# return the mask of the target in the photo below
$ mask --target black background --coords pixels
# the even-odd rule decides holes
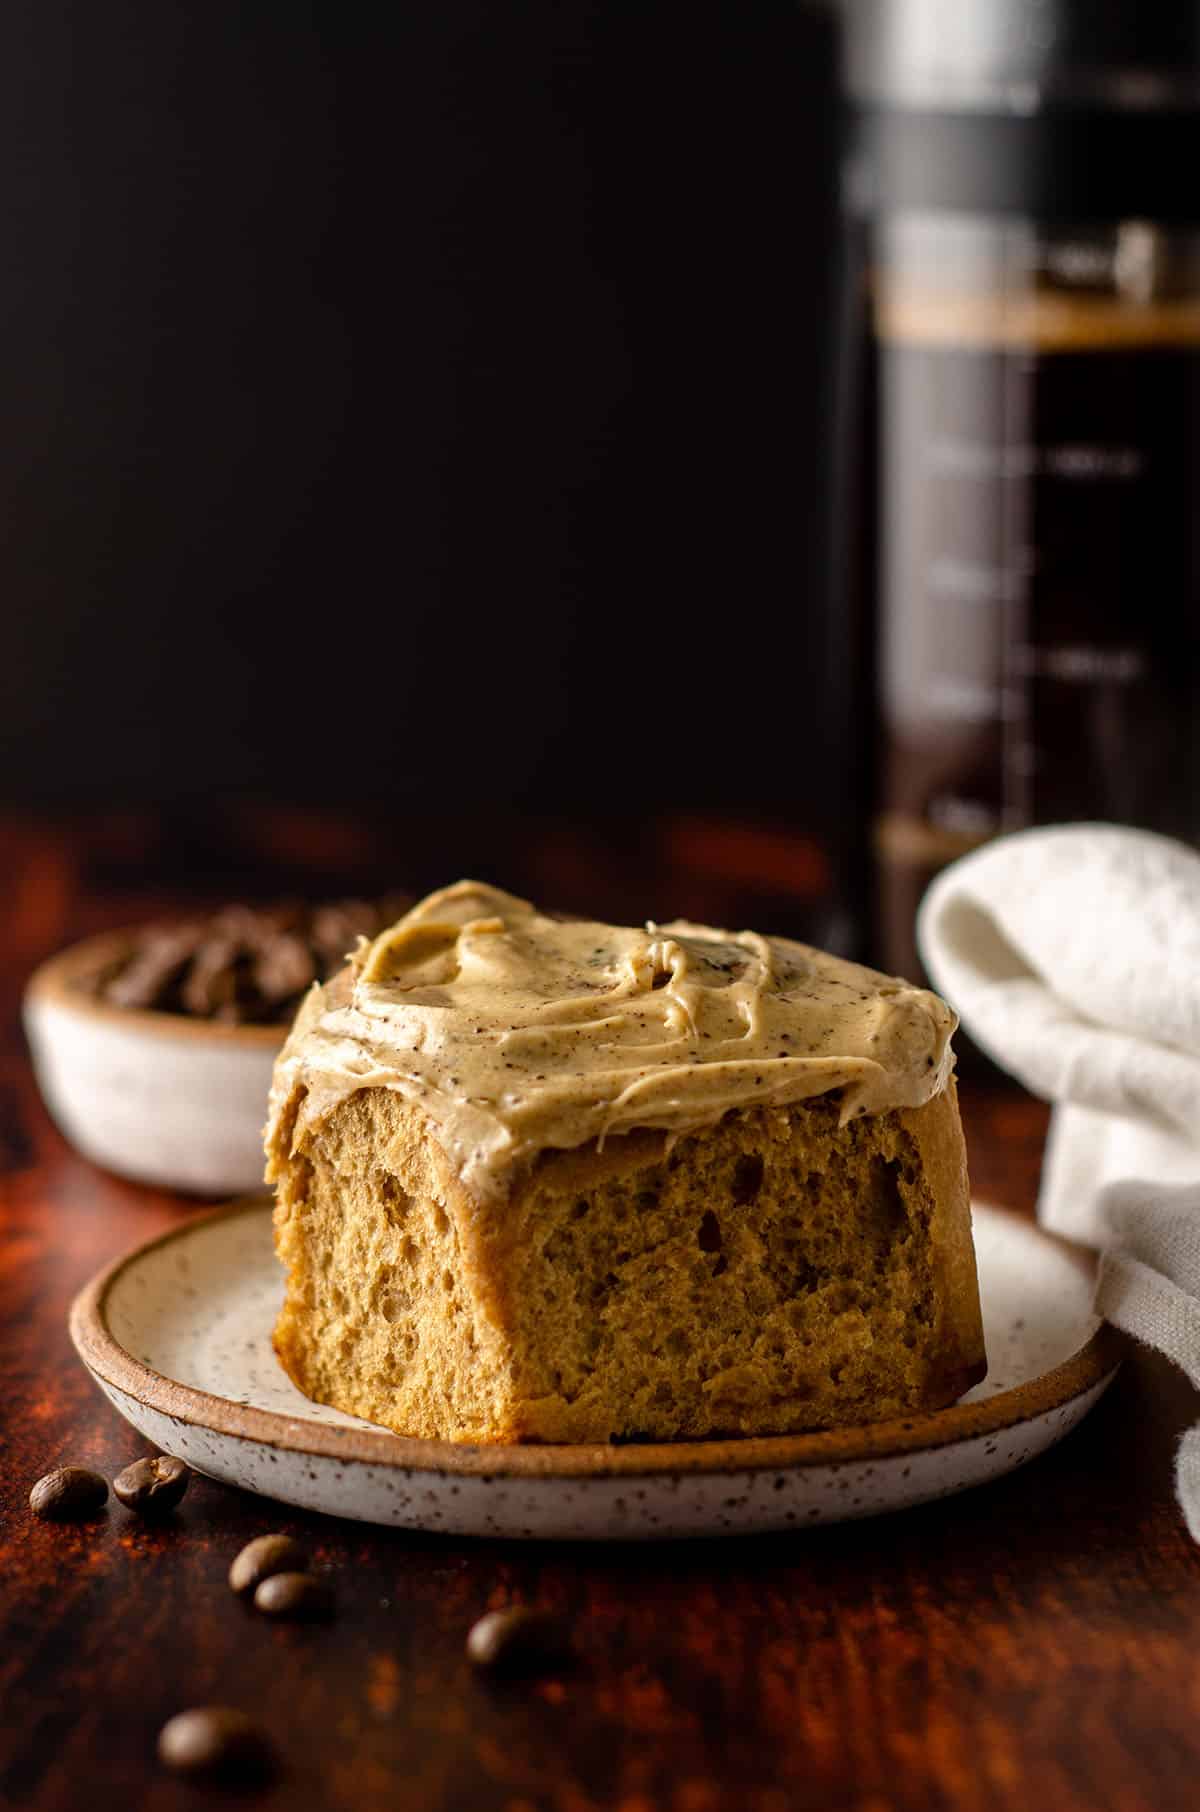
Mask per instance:
[[[829,731],[818,709],[835,167],[832,31],[821,11],[778,0],[703,5],[421,0],[414,5],[20,1],[0,24],[4,281],[0,286],[6,398],[0,447],[0,723],[7,750],[0,785],[9,801],[184,801],[230,792],[298,800],[460,798],[612,810],[646,774],[659,802],[776,802],[803,818],[811,804],[810,761]]]

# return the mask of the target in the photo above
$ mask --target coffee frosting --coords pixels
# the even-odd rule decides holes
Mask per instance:
[[[525,901],[484,884],[465,881],[430,895],[370,945],[363,943],[346,972],[310,992],[276,1066],[267,1142],[278,1136],[282,1117],[299,1096],[294,1139],[358,1089],[387,1086],[425,1110],[466,1188],[479,1200],[504,1196],[520,1168],[542,1149],[568,1149],[640,1128],[678,1135],[714,1123],[730,1109],[790,1104],[840,1088],[842,1118],[923,1104],[944,1088],[952,1071],[955,1016],[935,994],[799,943],[677,921],[641,930],[546,916]]]

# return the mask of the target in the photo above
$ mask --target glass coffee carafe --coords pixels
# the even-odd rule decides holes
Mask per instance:
[[[855,96],[846,198],[849,298],[838,623],[846,702],[863,724],[855,821],[870,831],[844,852],[849,883],[876,903],[862,943],[885,967],[915,973],[912,923],[920,893],[940,865],[1001,831],[1066,819],[1118,819],[1196,840],[1200,823],[1200,183],[1200,10],[1180,7],[1171,43],[1138,28],[1136,10],[1022,0],[880,0],[851,8],[849,73]]]

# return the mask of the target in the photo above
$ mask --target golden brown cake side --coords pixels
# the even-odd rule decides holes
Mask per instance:
[[[275,1343],[284,1366],[306,1395],[411,1435],[487,1442],[766,1434],[880,1419],[950,1402],[985,1371],[962,1141],[952,1084],[926,1103],[841,1122],[837,1098],[745,1109],[680,1137],[641,1131],[536,1158],[502,1200],[469,1195],[424,1112],[387,1087],[365,1087],[296,1133],[304,1086],[298,1083],[273,1120],[269,1172],[278,1185],[277,1242],[289,1279]]]

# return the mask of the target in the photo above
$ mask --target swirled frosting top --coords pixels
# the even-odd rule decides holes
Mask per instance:
[[[430,895],[352,959],[351,969],[307,997],[276,1067],[267,1143],[276,1135],[286,1106],[303,1089],[295,1127],[301,1133],[356,1090],[385,1085],[423,1108],[467,1189],[479,1199],[505,1194],[515,1172],[543,1148],[569,1148],[635,1129],[657,1129],[676,1135],[713,1123],[731,1109],[788,1104],[841,1088],[843,1117],[923,1104],[945,1086],[952,1069],[953,1012],[930,992],[795,942],[680,922],[640,930],[546,916],[527,902],[484,884],[465,881]]]

